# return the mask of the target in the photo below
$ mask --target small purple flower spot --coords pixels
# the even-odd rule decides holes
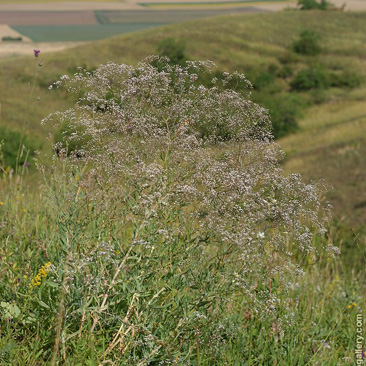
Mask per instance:
[[[35,57],[39,57],[40,51],[39,49],[34,49],[34,55]]]

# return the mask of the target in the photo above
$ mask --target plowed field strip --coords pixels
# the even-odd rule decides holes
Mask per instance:
[[[2,11],[0,14],[0,24],[7,24],[11,26],[21,26],[44,25],[89,25],[98,24],[93,11]]]

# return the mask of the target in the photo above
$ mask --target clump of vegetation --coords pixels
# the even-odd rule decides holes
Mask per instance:
[[[36,140],[31,138],[25,134],[19,131],[12,129],[8,127],[0,126],[0,142],[2,142],[0,165],[1,165],[3,171],[11,169],[15,169],[17,165],[23,166],[25,163],[29,164],[32,160],[35,150],[39,149],[39,144]]]
[[[184,42],[180,40],[177,40],[173,38],[166,38],[161,41],[158,45],[157,50],[159,55],[163,57],[169,57],[170,63],[178,65],[185,66],[185,63],[188,59],[185,53],[186,46]]]
[[[309,340],[293,338],[298,328],[309,329],[309,322],[301,323],[307,308],[299,296],[316,282],[318,262],[337,253],[339,249],[323,237],[328,223],[329,213],[321,198],[324,187],[320,184],[306,184],[295,174],[285,177],[279,164],[283,154],[271,137],[269,116],[264,109],[250,100],[249,84],[243,75],[226,73],[221,80],[213,79],[210,87],[197,83],[200,73],[213,73],[215,66],[209,62],[189,62],[187,67],[169,65],[164,58],[148,58],[136,67],[111,63],[98,67],[94,73],[82,72],[60,83],[80,97],[74,107],[51,116],[45,121],[62,125],[66,120],[84,144],[79,155],[58,152],[49,168],[40,166],[45,183],[41,192],[42,207],[32,209],[31,202],[9,194],[0,207],[9,214],[0,234],[7,244],[0,248],[1,298],[0,356],[4,362],[15,364],[17,359],[31,350],[33,359],[49,365],[78,363],[144,365],[181,365],[266,364],[271,362],[292,364],[310,362],[315,352],[321,360],[336,359],[323,345],[329,339],[323,334]],[[241,92],[219,87],[236,77],[242,83]],[[310,265],[314,278],[306,278],[304,271]],[[295,342],[303,347],[301,352],[291,352]],[[324,302],[323,293],[318,291],[312,296]],[[347,348],[341,336],[334,344]],[[314,313],[314,304],[310,304],[310,314]],[[344,303],[336,298],[334,304]]]
[[[335,8],[334,4],[326,0],[319,0],[321,1],[313,0],[298,0],[298,5],[300,8],[300,10],[326,10],[333,9]]]
[[[298,119],[302,116],[302,112],[306,106],[306,103],[302,97],[300,97],[293,93],[274,94],[264,93],[257,93],[253,95],[254,100],[259,104],[268,109],[272,124],[272,131],[275,138],[279,138],[287,135],[290,133],[295,132],[298,128]]]
[[[293,42],[292,47],[295,52],[299,54],[312,56],[317,55],[321,52],[322,49],[320,45],[320,34],[316,32],[309,30],[304,30],[300,35],[299,39]]]
[[[276,65],[270,65],[266,68],[257,70],[253,72],[253,71],[248,74],[250,79],[253,84],[253,88],[260,91],[273,84],[277,75],[278,69]]]
[[[301,91],[306,90],[326,88],[331,85],[331,79],[330,75],[327,71],[320,67],[312,67],[307,69],[303,69],[298,72],[290,84],[292,89]]]
[[[17,42],[22,41],[22,37],[21,37],[5,36],[1,38],[1,40],[7,42],[5,41],[15,42],[13,41]]]
[[[275,85],[276,77],[280,71],[276,65],[270,65],[265,71],[255,70],[250,70],[246,75],[251,81],[254,80],[254,84],[250,85],[241,83],[237,75],[233,75],[227,80],[223,82],[223,77],[224,73],[220,71],[215,71],[214,74],[215,85],[221,89],[232,89],[239,93],[243,93],[244,97],[248,92],[248,87],[253,88],[252,95],[252,100],[268,110],[271,119],[272,133],[275,138],[279,138],[297,130],[298,126],[297,119],[301,116],[301,112],[306,105],[301,98],[295,95],[289,95],[286,93],[281,94],[277,89],[274,93],[269,89]],[[199,77],[198,81],[204,85],[209,86],[212,80],[212,75],[208,74],[204,74]]]

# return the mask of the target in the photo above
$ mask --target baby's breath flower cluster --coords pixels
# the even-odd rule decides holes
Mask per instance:
[[[122,320],[106,313],[113,314],[113,307],[123,306],[125,313],[120,330],[114,336],[105,354],[117,347],[131,364],[140,362],[134,351],[127,357],[129,349],[142,347],[153,355],[164,353],[162,344],[171,344],[174,353],[178,342],[185,348],[185,339],[201,342],[216,355],[228,336],[216,326],[216,341],[210,340],[204,329],[209,329],[214,318],[219,318],[239,293],[252,315],[276,319],[276,333],[281,334],[278,327],[293,323],[291,319],[278,320],[276,314],[281,301],[279,295],[295,287],[303,264],[317,260],[318,252],[314,245],[314,234],[324,234],[329,215],[328,208],[321,203],[322,184],[304,184],[298,174],[285,177],[279,164],[284,154],[273,140],[267,111],[250,100],[250,84],[243,75],[226,73],[212,80],[212,86],[203,86],[199,81],[214,71],[215,65],[211,62],[188,62],[186,67],[169,65],[165,58],[151,57],[134,67],[123,64],[108,63],[91,72],[81,70],[73,78],[63,77],[54,86],[64,85],[69,92],[77,95],[75,106],[65,111],[52,114],[44,121],[69,127],[65,140],[79,142],[79,149],[70,152],[62,145],[55,147],[55,173],[60,160],[67,165],[72,177],[66,185],[66,196],[57,200],[73,207],[70,213],[82,211],[70,225],[98,226],[98,235],[88,236],[77,229],[71,237],[79,235],[74,252],[68,254],[70,263],[66,278],[68,289],[74,300],[70,310],[70,318],[79,316],[78,304],[91,304],[92,332],[97,326],[107,328]],[[164,309],[164,319],[151,320],[155,308]],[[334,246],[327,245],[326,253],[334,253]],[[236,91],[228,87],[237,84],[241,86]],[[96,222],[90,222],[92,215],[96,215]],[[132,334],[127,343],[127,334]]]
[[[48,262],[42,266],[39,270],[37,274],[31,281],[29,284],[29,288],[32,289],[33,289],[41,285],[43,279],[47,277],[50,271],[52,264],[51,262]]]
[[[57,123],[68,123],[75,132],[68,138],[86,141],[77,155],[93,165],[89,175],[99,182],[104,194],[110,185],[115,188],[109,194],[126,195],[132,187],[140,186],[140,194],[132,210],[137,214],[141,214],[158,203],[170,207],[191,207],[187,215],[219,242],[227,242],[242,248],[244,261],[257,256],[273,261],[272,270],[281,273],[273,263],[289,261],[279,261],[279,257],[292,257],[294,247],[304,253],[313,253],[312,242],[313,228],[324,233],[324,222],[319,215],[320,205],[319,198],[322,188],[320,184],[305,185],[298,174],[284,177],[278,163],[283,154],[277,145],[273,143],[267,111],[250,101],[250,84],[242,74],[224,73],[219,81],[215,80],[210,88],[199,84],[201,74],[211,73],[215,66],[212,62],[189,62],[186,67],[168,65],[164,58],[149,57],[136,67],[111,63],[101,66],[94,72],[79,72],[71,79],[62,77],[59,84],[65,84],[69,91],[80,95],[75,107],[48,117]],[[242,85],[239,92],[227,88],[227,84],[234,78]]]

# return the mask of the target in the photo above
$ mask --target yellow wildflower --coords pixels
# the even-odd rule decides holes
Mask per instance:
[[[0,206],[5,205],[3,204],[5,203],[0,201]]]
[[[356,303],[352,303],[353,307],[357,307],[357,304]]]
[[[352,305],[348,305],[347,308],[350,309],[352,308]]]
[[[40,268],[37,275],[33,278],[29,284],[29,288],[32,289],[38,286],[40,286],[43,278],[46,278],[50,270],[51,262],[48,262]]]

